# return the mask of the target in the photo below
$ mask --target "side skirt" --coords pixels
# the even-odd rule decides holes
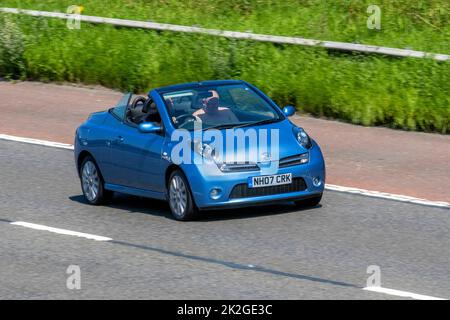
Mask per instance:
[[[167,200],[166,195],[165,193],[152,191],[143,189],[139,189],[125,186],[107,183],[105,183],[105,189],[112,191],[128,194],[143,197],[152,198],[162,200]]]

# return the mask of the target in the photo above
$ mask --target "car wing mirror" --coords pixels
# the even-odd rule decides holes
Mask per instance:
[[[283,113],[286,117],[290,117],[294,115],[296,111],[295,107],[288,105],[290,106],[285,106],[282,111],[283,111]]]
[[[141,133],[159,133],[162,131],[162,127],[151,122],[146,122],[139,124],[138,128]]]

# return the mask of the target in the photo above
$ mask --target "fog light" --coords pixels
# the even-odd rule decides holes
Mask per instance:
[[[317,187],[321,186],[322,182],[320,178],[321,177],[314,177],[313,180],[313,184],[316,188]]]
[[[214,200],[216,200],[220,198],[221,196],[222,190],[218,188],[214,188],[210,190],[210,198]]]

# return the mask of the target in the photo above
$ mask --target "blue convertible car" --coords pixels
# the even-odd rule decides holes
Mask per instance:
[[[280,108],[268,97],[257,88],[243,81],[227,80],[190,83],[164,87],[152,90],[147,97],[126,94],[116,106],[106,111],[94,113],[76,130],[75,145],[75,159],[83,193],[88,202],[95,205],[104,203],[116,192],[167,200],[174,218],[181,220],[193,219],[199,210],[247,206],[282,201],[292,201],[301,206],[315,206],[320,202],[325,185],[325,164],[320,148],[306,132],[288,119],[296,110],[291,106]]]

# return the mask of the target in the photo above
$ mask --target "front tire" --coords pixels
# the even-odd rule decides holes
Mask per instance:
[[[80,175],[81,187],[85,198],[89,204],[94,205],[100,205],[105,203],[111,199],[113,192],[104,189],[104,181],[102,177],[101,173],[95,161],[91,156],[87,156],[83,161],[80,167]]]
[[[185,221],[192,220],[196,218],[198,211],[196,207],[186,178],[182,172],[176,169],[170,176],[168,182],[168,197],[170,209],[173,216],[176,220]]]
[[[320,202],[322,198],[322,194],[320,194],[320,195],[309,198],[303,200],[299,200],[294,202],[296,206],[301,207],[313,207],[317,206]]]

